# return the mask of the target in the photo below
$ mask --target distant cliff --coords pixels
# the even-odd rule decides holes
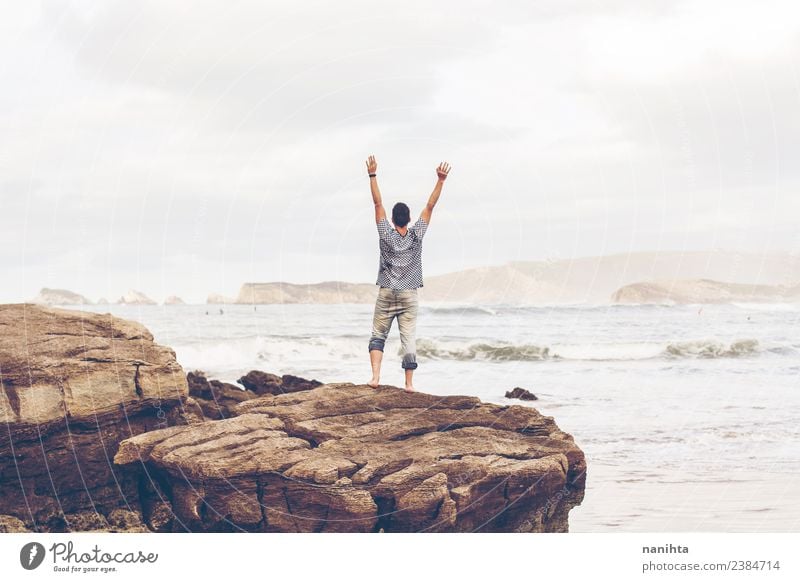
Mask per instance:
[[[133,290],[129,290],[126,294],[119,298],[117,302],[118,304],[137,305],[155,305],[158,303],[139,291]]]
[[[32,299],[32,303],[43,305],[87,305],[92,304],[92,301],[80,294],[64,289],[60,289],[42,288],[36,297]]]
[[[225,305],[228,304],[232,304],[236,302],[234,298],[229,297],[216,293],[212,293],[208,295],[206,303],[209,304],[221,304]]]
[[[681,304],[747,302],[789,302],[800,301],[800,285],[789,286],[785,285],[756,285],[732,283],[703,279],[690,279],[686,280],[668,280],[640,282],[624,286],[612,294],[611,300],[615,303],[639,304],[644,303],[674,303]]]
[[[751,282],[766,286],[793,286],[800,280],[800,255],[788,253],[751,253],[720,251],[665,251],[625,253],[612,255],[540,261],[519,261],[503,265],[474,268],[438,275],[426,275],[419,299],[427,302],[452,302],[470,304],[526,304],[607,303],[612,294],[624,287],[655,281],[699,280],[732,281],[744,284],[742,288],[755,289]],[[373,303],[377,293],[375,285],[364,283],[330,282],[311,284],[270,283],[244,283],[237,298],[236,303]]]
[[[375,301],[377,287],[373,284],[366,284],[339,282],[334,281],[311,284],[293,284],[280,282],[266,283],[243,283],[235,303],[244,304],[301,303],[369,303]]]

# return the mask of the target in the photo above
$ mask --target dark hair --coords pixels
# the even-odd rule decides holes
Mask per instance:
[[[392,212],[392,221],[394,225],[401,228],[406,226],[410,221],[410,211],[408,206],[405,203],[399,202],[394,205]]]

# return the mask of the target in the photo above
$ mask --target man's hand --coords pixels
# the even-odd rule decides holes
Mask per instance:
[[[370,155],[367,161],[366,162],[368,173],[376,173],[377,167],[377,163],[375,159],[374,155]]]
[[[437,168],[436,170],[439,180],[443,181],[447,178],[450,168],[449,164],[443,161]]]

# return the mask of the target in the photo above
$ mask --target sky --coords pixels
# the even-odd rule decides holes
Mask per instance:
[[[377,239],[365,160],[375,154],[385,206],[404,201],[416,217],[436,184],[435,166],[446,160],[452,167],[425,238],[424,266],[427,275],[507,262],[657,250],[800,251],[800,10],[794,2],[630,1],[404,2],[118,1],[98,2],[4,2],[0,8],[0,228],[1,302],[30,300],[41,287],[63,288],[110,301],[135,288],[160,301],[170,294],[201,303],[210,292],[234,296],[245,281],[310,282],[336,280],[374,283],[378,265]]]

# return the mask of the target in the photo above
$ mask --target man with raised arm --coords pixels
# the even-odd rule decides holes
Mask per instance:
[[[399,202],[392,209],[392,225],[387,219],[377,181],[377,163],[372,154],[366,162],[375,212],[375,219],[379,236],[380,261],[376,284],[380,286],[375,306],[369,349],[372,376],[368,384],[378,388],[384,345],[394,318],[397,318],[403,356],[401,365],[405,372],[405,390],[414,391],[413,374],[417,366],[415,340],[418,309],[418,288],[423,286],[422,265],[422,242],[436,204],[450,169],[449,163],[443,162],[436,168],[437,182],[418,220],[409,229],[410,211],[406,204]]]

